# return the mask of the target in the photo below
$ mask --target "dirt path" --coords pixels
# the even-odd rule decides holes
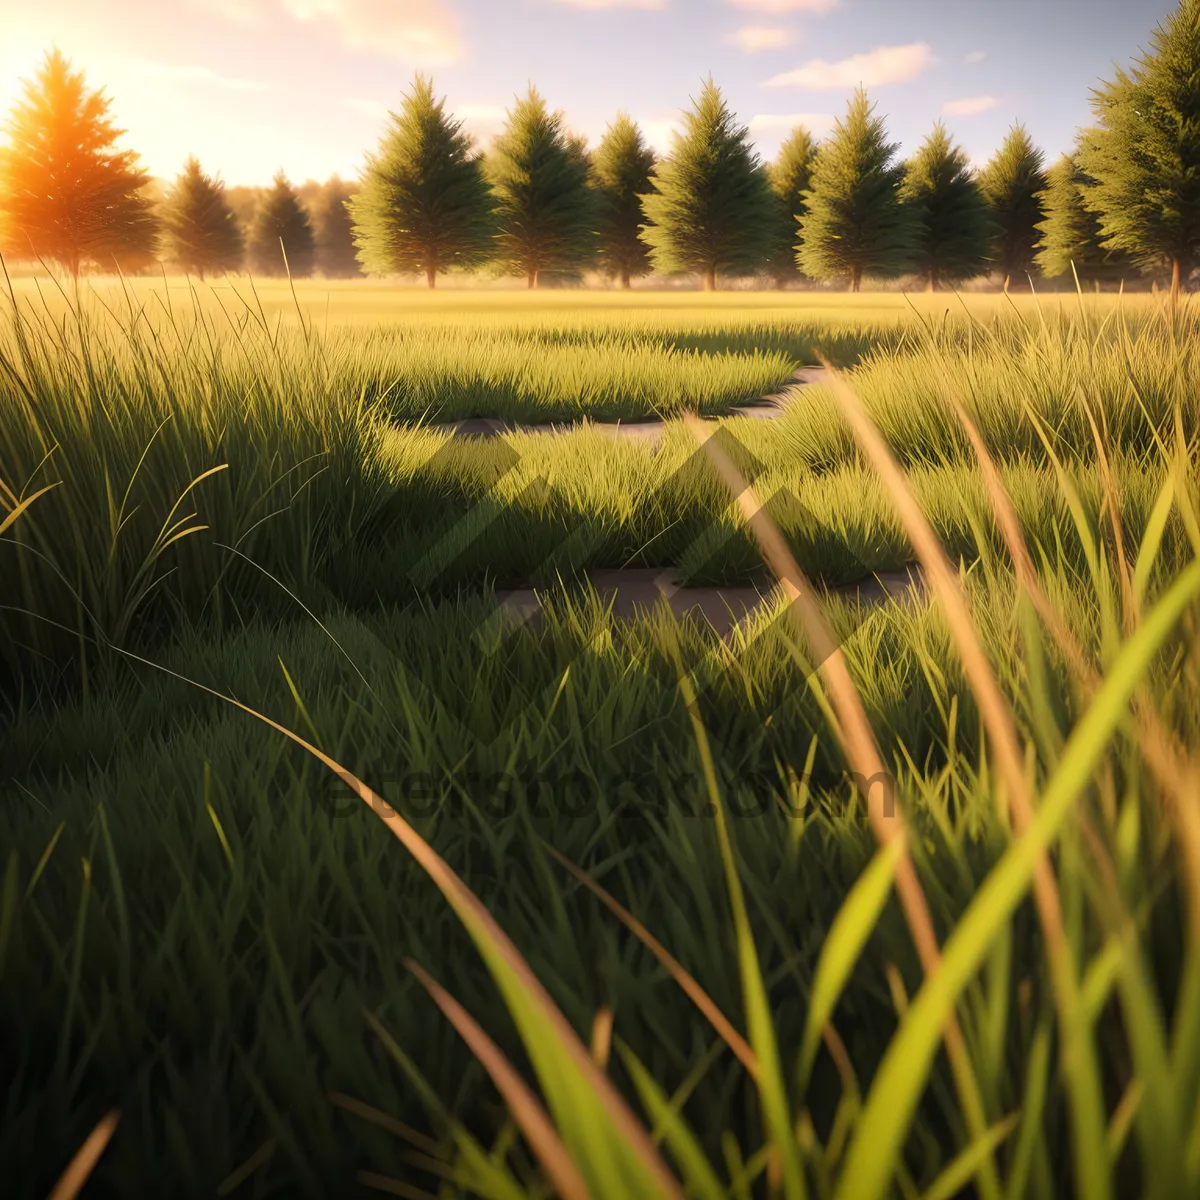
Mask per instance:
[[[605,604],[611,603],[614,615],[628,618],[651,609],[664,598],[677,617],[694,612],[702,616],[723,636],[772,596],[771,586],[680,587],[672,570],[657,568],[627,568],[589,571],[587,578]],[[924,582],[916,566],[901,570],[879,573],[854,583],[827,588],[826,593],[872,605],[924,594]],[[497,594],[503,607],[525,619],[536,616],[541,607],[540,595],[549,589],[522,588]]]
[[[577,421],[540,424],[509,424],[496,418],[478,417],[453,422],[432,424],[426,428],[460,437],[477,437],[492,438],[511,433],[561,434],[584,428],[594,429],[613,437],[626,438],[656,443],[661,439],[666,422],[658,418],[641,421]],[[730,410],[727,416],[740,416],[758,419],[772,419],[778,416],[804,387],[823,382],[827,374],[824,367],[803,367],[796,372],[788,386],[781,392],[746,402]]]

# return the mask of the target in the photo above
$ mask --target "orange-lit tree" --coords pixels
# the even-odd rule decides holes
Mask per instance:
[[[149,180],[133,151],[119,149],[116,144],[123,133],[109,120],[109,100],[102,91],[88,91],[82,72],[73,72],[67,59],[56,50],[49,52],[36,78],[25,82],[22,99],[16,105],[5,128],[7,143],[0,148],[0,225],[5,253],[15,258],[40,259],[59,264],[76,276],[86,263],[106,269],[138,267],[154,257],[157,229],[149,198],[142,192]]]

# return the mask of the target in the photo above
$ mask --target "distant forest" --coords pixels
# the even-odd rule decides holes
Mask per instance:
[[[0,150],[0,245],[8,258],[57,263],[68,270],[158,270],[160,262],[199,276],[246,270],[262,275],[423,275],[431,288],[444,274],[475,271],[525,278],[529,287],[573,282],[596,270],[625,286],[646,275],[697,277],[708,291],[722,279],[755,279],[779,286],[821,284],[860,289],[864,280],[916,279],[930,291],[989,278],[1020,285],[1037,277],[1091,285],[1169,281],[1173,295],[1188,287],[1200,261],[1200,0],[1185,0],[1152,35],[1152,50],[1093,93],[1094,125],[1077,131],[1074,145],[1051,164],[1018,122],[988,162],[978,169],[940,120],[906,160],[864,89],[857,89],[829,136],[818,142],[803,125],[791,131],[773,162],[762,162],[749,133],[711,78],[701,85],[666,156],[656,155],[629,114],[619,113],[593,148],[532,87],[510,107],[505,127],[484,150],[475,144],[426,77],[416,76],[354,185],[336,179],[294,187],[282,172],[268,188],[226,187],[192,158],[170,186],[151,180],[109,119],[107,94],[92,90],[59,51],[51,51],[12,112]]]

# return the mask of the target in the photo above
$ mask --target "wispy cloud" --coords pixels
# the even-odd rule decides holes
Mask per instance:
[[[503,129],[508,114],[502,105],[478,103],[465,103],[448,107],[452,116],[462,121],[464,130],[472,136],[478,145],[484,145]]]
[[[727,0],[732,6],[742,9],[775,15],[798,13],[806,13],[820,15],[830,12],[839,5],[840,0]]]
[[[951,116],[970,116],[979,114],[994,108],[1001,102],[1000,98],[992,95],[980,95],[980,96],[961,98],[944,103],[941,110],[944,115]]]
[[[964,60],[966,64],[973,65],[983,61],[987,56],[986,52],[981,50],[975,50],[970,52],[966,55]]]
[[[660,113],[637,122],[647,143],[661,156],[666,154],[671,150],[675,134],[681,130],[682,126],[681,112],[677,111],[670,113]]]
[[[764,82],[765,87],[787,87],[810,90],[843,89],[860,85],[867,88],[909,81],[921,74],[933,62],[930,45],[922,42],[896,46],[884,46],[834,62],[818,59],[811,60],[795,70],[776,75]]]
[[[414,65],[448,65],[462,56],[462,34],[459,16],[444,0],[189,0],[194,5],[246,25],[263,25],[283,17],[302,25],[333,32],[345,47],[361,52],[374,53]]]
[[[786,48],[796,43],[799,35],[795,30],[784,27],[755,25],[747,25],[739,28],[729,36],[729,40],[739,47],[743,53],[750,54]]]
[[[550,0],[550,3],[582,10],[600,11],[622,9],[663,10],[668,6],[670,0]]]

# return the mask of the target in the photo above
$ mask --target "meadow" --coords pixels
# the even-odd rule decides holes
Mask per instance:
[[[5,1102],[0,1155],[17,1196],[42,1196],[108,1111],[121,1115],[85,1194],[863,1197],[1180,1196],[1200,1190],[1200,619],[1199,321],[1150,297],[413,293],[366,284],[192,288],[177,280],[111,283],[81,297],[18,279],[0,324],[0,689],[5,750],[0,775],[0,1011]],[[727,636],[662,610],[617,619],[586,582],[589,568],[668,567],[690,584],[766,580],[763,556],[782,585],[775,601]],[[849,602],[824,588],[920,562],[927,586],[883,605]],[[770,421],[726,415],[822,359],[839,370]],[[439,425],[469,415],[577,429],[458,439]],[[590,421],[666,418],[660,445],[605,437]],[[544,585],[542,615],[522,623],[498,602],[509,586]]]

